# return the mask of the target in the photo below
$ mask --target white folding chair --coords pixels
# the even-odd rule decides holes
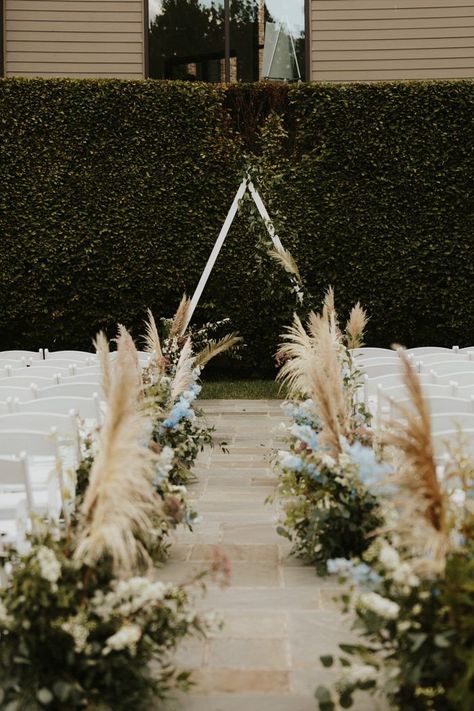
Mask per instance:
[[[40,387],[47,387],[55,385],[58,385],[61,380],[59,375],[53,376],[48,375],[44,377],[37,375],[28,373],[27,375],[16,375],[0,381],[0,387],[10,387],[29,388],[33,385]]]
[[[0,457],[0,547],[4,544],[16,544],[19,550],[24,542],[24,534],[27,527],[27,516],[34,510],[34,504],[31,484],[27,464],[26,455],[23,451],[19,456]]]
[[[402,364],[399,359],[396,361],[386,363],[364,364],[360,369],[371,379],[384,376],[402,374]]]
[[[445,383],[449,381],[454,381],[459,388],[468,387],[474,387],[474,371],[461,371],[463,372],[450,373],[436,374],[436,381],[441,384]]]
[[[96,394],[91,397],[70,396],[43,397],[36,399],[22,402],[14,401],[13,405],[14,411],[19,412],[68,414],[73,411],[88,424],[88,423],[101,425],[102,421],[102,414],[100,404],[99,396]]]
[[[420,347],[410,348],[406,350],[407,355],[411,354],[415,357],[420,357],[424,355],[437,353],[456,352],[459,350],[458,346],[454,346],[451,348],[426,346],[424,347]]]
[[[18,360],[22,359],[29,360],[43,360],[43,349],[39,349],[38,351],[22,350],[12,350],[0,351],[0,359],[9,358]]]
[[[51,377],[62,376],[66,377],[73,374],[74,372],[70,365],[65,368],[59,366],[53,361],[54,364],[41,365],[28,367],[27,371],[28,375],[36,375],[40,377]]]
[[[45,349],[45,360],[50,361],[55,359],[68,360],[71,362],[81,362],[88,361],[92,364],[97,362],[97,358],[96,354],[88,352],[71,350],[57,351],[50,352],[48,349]]]
[[[426,397],[425,400],[432,415],[438,414],[449,413],[453,412],[458,413],[474,414],[474,398],[465,399],[449,396],[435,396],[431,397]],[[411,400],[407,398],[405,399],[396,401],[399,406],[411,407]],[[395,400],[390,399],[391,411],[394,412],[398,409],[394,405]]]
[[[430,363],[430,367],[436,374],[439,377],[446,375],[451,375],[454,380],[457,373],[472,373],[474,378],[474,361],[461,360],[463,361],[452,362],[454,361]]]
[[[32,391],[31,387],[10,386],[4,385],[4,381],[1,381],[0,386],[0,401],[5,401],[9,398],[14,398],[20,400],[27,400],[32,398]]]
[[[474,430],[474,412],[448,412],[436,413],[432,415],[431,420],[432,433],[436,435],[440,432],[455,430]]]
[[[66,377],[61,379],[61,384],[74,383],[96,383],[99,391],[102,377],[100,372],[98,373],[89,373],[81,374],[79,370],[78,374]]]
[[[72,382],[56,385],[49,387],[38,389],[37,393],[37,397],[42,398],[47,398],[60,396],[71,397],[81,397],[90,398],[97,394],[101,394],[101,387],[95,382],[88,382],[90,381],[77,383]]]
[[[351,352],[353,356],[359,356],[370,357],[374,356],[379,357],[390,356],[397,353],[394,350],[385,348],[371,347],[362,347],[360,348],[352,349]]]
[[[54,427],[58,434],[60,445],[73,447],[76,455],[76,465],[79,461],[80,457],[80,441],[77,420],[75,411],[72,409],[66,414],[51,413],[45,412],[16,412],[0,416],[0,431],[6,430],[49,431]]]
[[[28,460],[28,464],[34,499],[36,492],[41,492],[47,496],[47,501],[43,498],[44,503],[47,507],[49,514],[53,517],[58,517],[62,508],[66,517],[68,513],[66,502],[66,493],[62,460],[59,447],[59,440],[57,431],[53,428],[49,431],[7,430],[0,430],[0,456],[15,455],[19,452],[25,452]]]
[[[468,352],[454,351],[450,350],[442,353],[426,354],[417,356],[417,359],[424,365],[431,367],[438,363],[445,363],[449,362],[461,364],[467,362],[470,360]]]
[[[46,360],[40,361],[36,361],[31,364],[30,368],[34,367],[36,369],[51,369],[56,371],[54,372],[59,372],[64,371],[64,374],[69,374],[73,373],[77,364],[73,363],[70,359],[61,359],[56,359]],[[80,363],[84,363],[81,360]]]
[[[0,369],[3,377],[7,376],[13,372],[21,371],[21,369],[24,369],[31,363],[25,359],[11,360],[13,359],[0,359]]]

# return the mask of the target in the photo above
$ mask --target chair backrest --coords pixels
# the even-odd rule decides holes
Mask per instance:
[[[9,430],[0,430],[0,455],[15,455],[22,451],[28,456],[49,456],[59,458],[59,451],[56,430],[55,432],[54,427],[51,431],[41,430],[34,431],[13,429]]]
[[[26,453],[21,452],[19,456],[0,457],[0,488],[6,487],[19,486],[24,487],[26,500],[29,511],[33,510],[33,502],[32,489],[28,470]],[[1,506],[1,496],[0,494],[0,508]]]
[[[441,432],[459,429],[464,430],[474,430],[474,412],[446,412],[433,414],[431,420],[432,433],[437,434]]]
[[[448,374],[452,374],[454,379],[454,374],[461,373],[470,372],[474,374],[474,361],[460,360],[458,361],[436,362],[430,363],[429,367],[435,372],[437,376],[440,376]]]
[[[14,350],[0,351],[0,359],[9,358],[18,360],[23,358],[27,360],[43,360],[43,349],[39,349],[38,351],[20,350]]]
[[[407,349],[407,354],[412,354],[417,357],[426,354],[452,352],[459,350],[458,347],[454,346],[452,348],[438,347],[424,346],[426,347],[418,347]]]
[[[10,397],[4,401],[0,401],[0,416],[8,414],[14,411],[14,399]]]
[[[403,385],[403,378],[401,373],[392,373],[394,374],[378,376],[373,378],[368,378],[367,388],[370,395],[377,395],[379,387],[380,385],[384,390],[390,387]],[[420,381],[424,384],[432,382],[433,377],[429,374],[419,374]]]
[[[455,391],[456,396],[461,398],[468,399],[474,396],[474,380],[471,384],[463,385],[458,384],[456,388],[456,393]],[[457,376],[456,377],[457,380]]]
[[[360,368],[370,379],[384,376],[402,374],[402,364],[400,360],[394,361],[389,360],[387,363],[363,364]]]
[[[359,368],[363,369],[367,366],[380,365],[389,365],[393,364],[399,367],[401,362],[399,357],[396,353],[392,355],[383,357],[375,356],[359,356],[353,359],[353,361]]]
[[[438,373],[436,376],[436,382],[442,384],[451,381],[455,382],[459,387],[472,386],[474,387],[474,371],[470,370],[468,371],[463,371],[451,373]]]
[[[425,383],[422,385],[423,393],[425,398],[440,397],[457,397],[457,389],[454,383],[450,384],[441,384]],[[380,388],[379,395],[385,399],[390,398],[396,401],[408,399],[408,392],[404,384],[400,384],[386,388]]]
[[[80,363],[75,366],[75,375],[83,375],[89,373],[95,374],[97,373],[101,373],[101,367],[99,364],[89,365],[85,365]]]
[[[72,375],[67,377],[61,378],[61,384],[74,383],[97,383],[97,389],[100,390],[101,378],[102,377],[100,371],[97,373],[89,373],[82,374],[80,370],[76,375]]]
[[[5,401],[9,398],[15,398],[21,400],[27,400],[32,398],[32,391],[31,387],[10,386],[4,385],[4,381],[0,381],[0,401]]]
[[[0,387],[14,387],[27,388],[34,384],[40,387],[48,387],[53,385],[57,385],[59,380],[58,376],[39,376],[34,373],[32,374],[29,373],[24,375],[17,375],[4,379],[0,380]]]
[[[461,364],[460,363],[469,362],[470,358],[467,352],[455,351],[450,350],[445,352],[440,353],[417,355],[416,358],[424,365],[428,365],[433,368],[433,364],[449,362]]]
[[[15,360],[11,359],[0,359],[0,367],[2,374],[8,375],[9,373],[14,372],[27,367],[30,362],[25,359],[19,359]]]
[[[90,398],[95,394],[99,394],[101,391],[101,387],[95,382],[89,382],[73,383],[75,382],[66,383],[49,387],[38,389],[37,396],[39,398],[48,398],[60,396],[74,396]]]
[[[47,349],[45,349],[45,360],[64,359],[69,360],[71,362],[90,361],[92,365],[92,363],[97,362],[97,357],[95,353],[93,353],[82,351],[67,350],[61,351],[55,351],[51,352]]]
[[[473,351],[474,353],[474,346],[467,346],[462,348],[461,347],[460,351],[463,352]]]
[[[71,359],[61,359],[53,359],[40,361],[36,361],[31,364],[30,368],[43,369],[53,369],[57,372],[60,372],[62,370],[69,372],[73,372],[76,364],[71,361]],[[80,364],[84,362],[85,361],[80,361]]]
[[[27,369],[28,374],[35,375],[42,377],[54,377],[58,375],[63,376],[68,376],[73,374],[74,370],[69,366],[65,368],[58,366],[57,367],[53,360],[54,366],[50,363],[46,365],[32,366]]]
[[[474,414],[474,400],[470,398],[469,399],[465,399],[449,396],[434,396],[432,397],[425,397],[426,402],[432,415],[451,412]],[[400,406],[411,407],[411,400],[408,398],[396,401]]]
[[[47,413],[68,414],[73,409],[79,417],[85,420],[95,420],[99,425],[102,420],[99,397],[96,394],[95,397],[66,396],[46,397],[20,402],[14,402],[14,409],[16,412]]]
[[[372,347],[362,347],[350,350],[353,356],[360,356],[369,357],[374,356],[381,357],[394,355],[396,352],[391,349]]]
[[[7,430],[16,430],[43,431],[55,428],[60,436],[76,436],[77,430],[77,421],[73,410],[66,414],[62,414],[42,412],[16,412],[0,416],[0,431]]]

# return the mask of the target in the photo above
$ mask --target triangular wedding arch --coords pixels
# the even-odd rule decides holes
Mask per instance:
[[[277,234],[264,204],[249,175],[245,175],[238,189],[207,262],[201,276],[190,303],[184,328],[185,330],[190,322],[201,297],[206,284],[238,210],[239,203],[247,192],[250,194],[264,223],[275,248],[278,250],[282,250],[282,244]]]

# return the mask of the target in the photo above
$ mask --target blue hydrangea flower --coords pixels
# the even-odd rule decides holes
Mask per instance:
[[[388,472],[387,466],[377,462],[374,451],[371,447],[364,446],[358,440],[351,445],[347,445],[346,450],[358,467],[360,481],[369,487],[380,482],[383,475]]]
[[[294,437],[303,442],[313,451],[316,451],[318,448],[318,435],[314,431],[309,425],[293,424],[290,430],[291,433]]]

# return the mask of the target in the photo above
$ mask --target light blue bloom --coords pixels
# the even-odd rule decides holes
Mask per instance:
[[[288,452],[280,452],[280,463],[282,468],[300,472],[302,471],[304,465],[303,460],[299,457]]]
[[[379,483],[383,475],[387,474],[389,470],[387,466],[380,463],[376,460],[374,450],[370,447],[362,445],[359,441],[355,441],[352,445],[347,445],[345,449],[357,465],[359,470],[359,477],[362,482],[369,487]]]
[[[327,562],[327,569],[330,574],[345,574],[349,572],[353,569],[353,561],[349,559],[339,558],[329,559]]]
[[[291,434],[296,438],[301,441],[305,443],[312,451],[316,451],[318,448],[318,437],[316,433],[309,425],[304,425],[294,423],[290,429]]]

